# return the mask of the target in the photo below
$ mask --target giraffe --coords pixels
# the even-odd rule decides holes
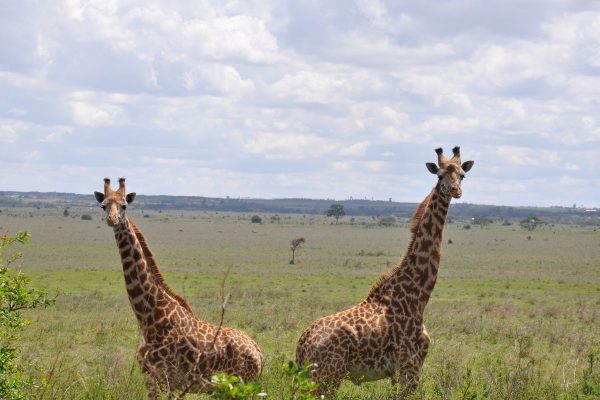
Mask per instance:
[[[304,331],[299,340],[296,352],[297,363],[313,362],[312,377],[321,384],[318,394],[334,395],[345,376],[356,384],[390,377],[393,384],[400,383],[402,388],[398,399],[404,398],[416,388],[430,341],[430,337],[423,323],[423,314],[435,284],[440,260],[442,233],[451,198],[461,198],[461,181],[474,164],[472,160],[461,164],[459,146],[453,148],[453,157],[447,160],[441,148],[436,149],[438,164],[426,163],[427,169],[438,177],[438,182],[415,211],[411,226],[412,237],[405,256],[401,262],[382,275],[372,287],[366,299],[352,308],[316,320]]]
[[[263,365],[262,352],[256,343],[245,333],[237,329],[212,325],[197,318],[186,301],[172,290],[163,278],[145,237],[133,221],[125,215],[126,206],[134,201],[135,193],[126,194],[124,178],[119,179],[119,190],[111,190],[109,178],[104,178],[104,193],[95,192],[95,197],[105,211],[108,225],[113,228],[121,258],[126,288],[130,303],[141,330],[142,340],[137,352],[137,360],[146,376],[146,383],[149,399],[155,400],[162,391],[167,391],[169,400],[177,390],[181,399],[187,392],[210,392],[213,388],[210,379],[213,374],[223,372],[241,377],[245,381],[253,379],[260,375]]]

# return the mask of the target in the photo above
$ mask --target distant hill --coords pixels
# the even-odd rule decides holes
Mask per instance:
[[[402,218],[411,217],[418,203],[407,203],[371,200],[337,200],[293,198],[287,199],[238,199],[190,196],[138,195],[135,200],[139,207],[150,210],[195,210],[216,211],[285,213],[308,214],[324,214],[331,204],[336,203],[343,204],[347,216],[385,216],[392,215]],[[540,217],[552,223],[571,223],[600,225],[600,210],[562,207],[516,207],[455,203],[450,206],[449,217],[463,219],[478,217],[484,217],[496,220],[514,220],[534,216]],[[92,195],[49,192],[22,192],[0,191],[0,208],[15,207],[62,208],[69,207],[96,207],[97,203]]]

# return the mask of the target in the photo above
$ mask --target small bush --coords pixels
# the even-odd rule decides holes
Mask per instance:
[[[395,225],[397,221],[395,217],[391,216],[387,216],[389,217],[384,217],[380,218],[378,222],[380,226],[389,227],[393,226]]]
[[[312,394],[320,385],[312,380],[311,371],[316,365],[305,361],[301,366],[292,361],[287,362],[289,363],[283,365],[283,369],[286,375],[292,379],[289,384],[291,392],[290,400],[314,400],[318,399]]]
[[[28,232],[19,232],[13,237],[6,235],[0,236],[0,399],[17,400],[26,398],[25,391],[27,387],[34,384],[33,379],[25,376],[21,367],[17,364],[19,359],[19,350],[16,346],[22,329],[30,322],[23,317],[22,311],[28,309],[42,308],[53,304],[53,300],[49,299],[45,292],[31,286],[30,279],[25,275],[19,272],[15,272],[11,266],[21,258],[21,252],[16,252],[5,257],[4,250],[8,247],[18,243],[23,244],[27,243],[30,237]]]
[[[253,215],[251,218],[251,222],[253,223],[257,223],[258,224],[262,223],[262,219],[261,217],[257,215]]]
[[[92,216],[88,214],[84,214],[81,216],[81,220],[92,220]]]
[[[253,399],[259,397],[265,397],[266,393],[262,391],[261,387],[256,383],[252,382],[246,383],[240,378],[232,375],[228,375],[225,373],[222,373],[212,376],[211,381],[215,386],[215,389],[211,396],[213,399],[226,400],[249,399]]]

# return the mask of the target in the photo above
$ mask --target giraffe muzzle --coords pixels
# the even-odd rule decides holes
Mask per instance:
[[[450,193],[453,198],[460,198],[462,194],[462,191],[459,183],[454,183],[450,185]]]

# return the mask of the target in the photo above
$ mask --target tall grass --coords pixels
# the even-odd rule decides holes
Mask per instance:
[[[548,227],[534,233],[498,225],[466,231],[459,220],[445,228],[440,275],[426,312],[425,323],[433,338],[418,390],[412,396],[416,399],[598,399],[600,383],[600,234],[589,229],[567,226]],[[162,213],[159,218],[144,218],[133,209],[133,217],[144,231],[169,284],[185,296],[200,318],[217,324],[220,317],[220,283],[225,271],[231,270],[226,289],[232,295],[224,324],[246,330],[262,347],[267,360],[265,370],[258,382],[271,398],[279,398],[289,389],[280,365],[294,357],[295,344],[303,330],[315,319],[361,302],[378,275],[402,257],[409,238],[406,220],[391,228],[361,227],[359,217],[354,225],[331,225],[318,218],[311,221],[299,215],[275,224],[252,224],[238,214]],[[140,334],[126,297],[117,250],[110,229],[96,221],[82,221],[62,217],[60,213],[30,218],[26,209],[21,216],[0,215],[0,225],[13,231],[27,229],[33,237],[23,262],[35,285],[62,292],[54,308],[27,315],[34,320],[22,341],[22,362],[29,371],[44,382],[29,394],[34,399],[145,399],[143,379],[134,360]],[[392,399],[397,391],[388,380],[356,386],[345,380],[336,398],[340,399]],[[289,240],[303,236],[307,241],[294,266],[289,264]],[[208,399],[208,395],[189,395],[189,399]]]

